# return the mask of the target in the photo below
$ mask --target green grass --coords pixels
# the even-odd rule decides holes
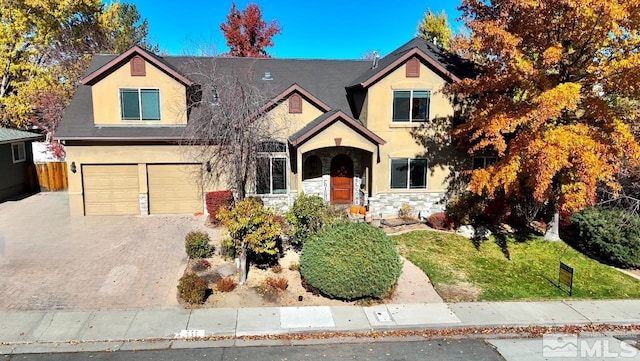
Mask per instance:
[[[422,269],[429,277],[437,289],[439,285],[469,283],[481,289],[479,300],[516,300],[561,299],[569,298],[568,294],[555,287],[550,281],[557,282],[559,263],[561,261],[574,268],[573,299],[613,299],[640,298],[640,281],[589,258],[578,252],[563,242],[547,242],[538,237],[528,237],[526,241],[518,242],[513,239],[501,241],[493,236],[476,247],[472,241],[457,235],[439,232],[417,231],[392,237],[405,257]]]

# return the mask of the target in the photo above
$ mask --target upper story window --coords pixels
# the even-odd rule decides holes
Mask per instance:
[[[160,100],[159,89],[120,89],[121,117],[122,120],[160,120]]]
[[[13,163],[18,163],[27,161],[26,160],[26,155],[25,144],[24,142],[21,142],[17,143],[12,143],[11,145],[12,151],[12,155]]]
[[[431,92],[428,90],[397,90],[393,92],[393,122],[424,122],[429,120],[430,98]]]
[[[472,165],[473,169],[478,169],[485,168],[490,165],[496,162],[497,161],[497,157],[493,156],[475,156],[477,157],[473,157],[473,163]]]
[[[391,160],[391,189],[426,189],[427,185],[427,159],[395,158]]]

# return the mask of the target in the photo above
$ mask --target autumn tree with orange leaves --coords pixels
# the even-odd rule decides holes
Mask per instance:
[[[604,186],[614,191],[618,189],[617,176],[623,164],[637,164],[640,160],[640,146],[629,129],[638,123],[639,110],[637,101],[640,97],[640,0],[463,0],[461,10],[471,36],[458,39],[456,45],[463,53],[474,54],[474,59],[481,59],[479,75],[474,79],[465,79],[450,86],[447,91],[472,102],[469,118],[452,132],[453,138],[468,144],[470,154],[493,152],[499,156],[499,161],[486,168],[473,171],[470,186],[472,191],[490,196],[528,197],[556,208],[553,225],[548,228],[545,239],[558,239],[558,209],[570,212],[595,204],[597,187]]]
[[[281,29],[275,20],[268,24],[263,20],[260,8],[255,4],[249,4],[246,9],[241,12],[237,9],[234,2],[227,17],[227,22],[220,25],[230,50],[230,56],[266,58],[270,57],[265,48],[273,46],[272,37],[281,33]]]

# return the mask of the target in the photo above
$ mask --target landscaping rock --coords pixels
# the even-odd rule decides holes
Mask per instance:
[[[219,274],[222,277],[226,277],[230,276],[235,275],[237,271],[235,266],[231,264],[227,263],[220,266],[216,268],[215,273]]]
[[[469,239],[473,238],[476,234],[476,232],[473,226],[469,225],[460,225],[456,231],[456,233],[461,235],[462,236]]]

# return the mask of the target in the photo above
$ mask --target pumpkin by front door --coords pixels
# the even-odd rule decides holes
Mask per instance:
[[[331,203],[350,204],[353,200],[353,162],[350,157],[344,154],[341,154],[334,157],[331,162],[330,174],[331,178]]]

